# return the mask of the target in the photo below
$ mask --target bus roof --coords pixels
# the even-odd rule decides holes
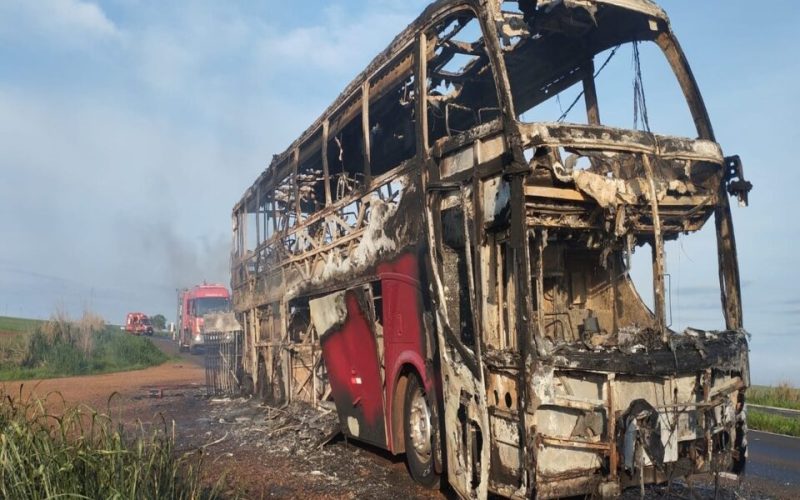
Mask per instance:
[[[480,4],[485,4],[485,0],[436,0],[426,7],[424,11],[410,24],[396,36],[388,46],[371,61],[369,65],[350,82],[334,101],[306,130],[281,153],[274,155],[270,163],[252,184],[247,189],[233,208],[233,212],[238,211],[243,203],[255,193],[255,188],[271,170],[284,161],[293,151],[310,138],[322,127],[323,122],[331,116],[353,96],[370,76],[377,72],[397,54],[414,41],[416,36],[432,19],[450,10],[468,6],[477,9]],[[576,5],[607,5],[637,12],[669,22],[665,11],[651,0],[538,0],[537,7],[542,8],[550,4],[554,5],[564,3],[569,7]],[[502,4],[502,0],[489,0],[490,3]]]
[[[298,147],[315,133],[321,127],[323,122],[329,117],[355,93],[359,90],[364,81],[386,63],[398,52],[414,41],[415,36],[422,28],[426,22],[440,12],[456,6],[471,5],[475,2],[468,0],[437,0],[428,6],[419,17],[393,39],[389,46],[373,59],[369,65],[351,81],[334,101],[311,126],[283,152],[274,156],[268,166],[245,192],[232,211],[237,211],[242,203],[254,193],[254,187],[259,184],[272,168],[283,161]]]

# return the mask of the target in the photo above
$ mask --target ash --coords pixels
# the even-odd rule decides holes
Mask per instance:
[[[280,497],[296,497],[300,495],[314,495],[332,498],[397,498],[398,493],[407,498],[441,498],[441,492],[422,489],[411,480],[402,459],[366,445],[346,441],[341,435],[337,412],[331,407],[316,408],[306,403],[299,402],[280,407],[270,407],[253,398],[194,400],[193,417],[179,425],[179,447],[184,450],[202,449],[204,466],[211,483],[223,475],[232,495],[247,498]]]

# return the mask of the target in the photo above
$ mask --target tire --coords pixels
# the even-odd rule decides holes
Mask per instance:
[[[435,473],[433,451],[434,425],[430,399],[421,383],[416,375],[411,375],[407,384],[404,402],[404,430],[406,457],[409,471],[413,479],[422,486],[429,488],[435,488],[439,486],[440,476]]]

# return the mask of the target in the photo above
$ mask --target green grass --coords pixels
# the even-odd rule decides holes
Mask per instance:
[[[85,315],[79,320],[74,322],[59,318],[46,322],[38,322],[29,333],[22,333],[12,337],[0,338],[0,380],[18,380],[94,374],[140,369],[166,362],[169,358],[147,338],[130,335],[116,328],[106,326],[101,319],[91,315]],[[24,319],[16,324],[24,325]]]
[[[19,498],[34,499],[57,498],[173,499],[186,500],[219,498],[222,480],[212,489],[201,485],[202,452],[195,452],[179,455],[175,451],[174,431],[163,421],[154,431],[146,432],[142,424],[127,429],[106,416],[86,407],[66,408],[55,414],[49,412],[53,401],[25,400],[20,396],[0,392],[0,498]]]
[[[772,414],[757,409],[749,408],[747,415],[747,424],[750,429],[765,431],[791,436],[800,437],[800,418],[795,418]]]
[[[787,383],[782,383],[775,387],[763,386],[753,386],[748,389],[746,398],[748,403],[752,404],[775,407],[800,410],[800,389],[794,388]]]
[[[94,370],[118,370],[124,367],[143,368],[163,363],[168,360],[168,356],[155,346],[150,339],[130,335],[117,331],[104,331],[98,338],[98,343],[93,354],[92,365]]]
[[[38,320],[0,316],[0,332],[15,333],[28,333],[33,331],[37,327],[42,325],[45,321]]]

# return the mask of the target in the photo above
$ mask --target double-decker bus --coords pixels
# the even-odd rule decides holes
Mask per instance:
[[[260,174],[233,209],[232,305],[245,329],[244,378],[267,402],[334,400],[344,434],[406,457],[410,473],[417,482],[431,487],[445,479],[462,498],[482,498],[490,494],[544,498],[589,494],[614,497],[626,486],[660,482],[697,472],[741,471],[746,459],[744,392],[749,383],[747,338],[743,327],[740,283],[729,194],[746,204],[749,188],[737,156],[723,157],[695,80],[663,10],[648,0],[439,0],[393,40],[310,127]],[[703,257],[718,268],[723,323],[714,331],[692,328],[679,332],[670,328],[665,243],[706,226],[715,232],[717,246]],[[656,49],[681,92],[674,105],[689,108],[693,137],[670,136],[650,129],[639,68],[639,47]],[[633,51],[636,127],[612,127],[601,119],[620,105],[612,99],[606,109],[596,82],[609,59],[623,46]],[[630,276],[630,254],[648,248],[653,289],[637,291]],[[539,112],[570,93],[578,96],[562,116],[543,121]],[[639,293],[653,294],[650,307]],[[573,120],[575,104],[583,118]]]

